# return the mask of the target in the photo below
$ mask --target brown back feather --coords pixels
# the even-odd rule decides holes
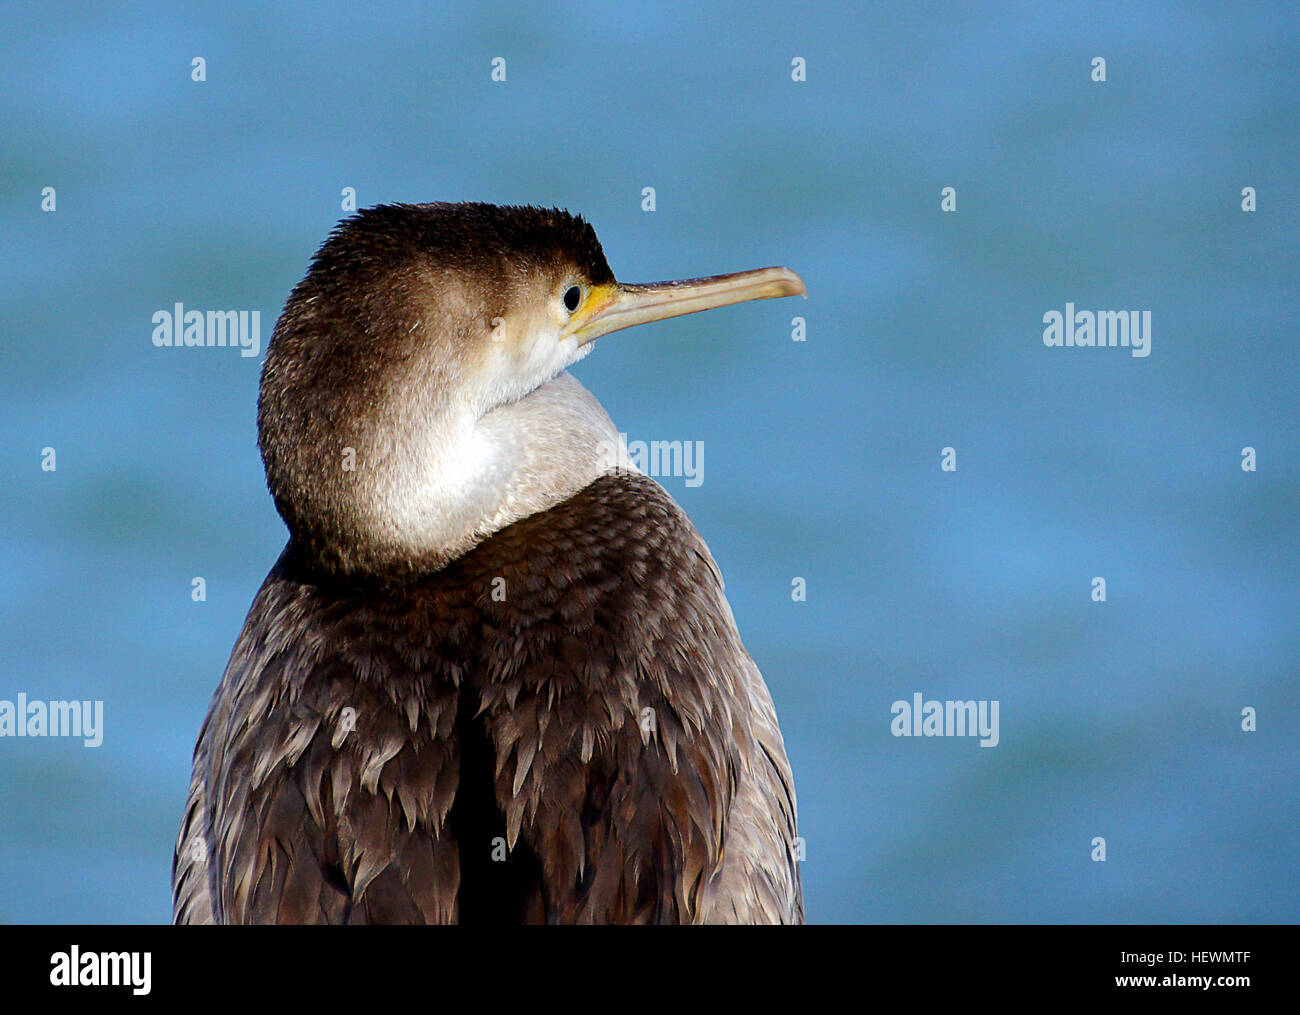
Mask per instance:
[[[796,922],[803,919],[798,874],[792,855],[795,797],[768,695],[736,632],[715,565],[688,519],[657,484],[642,476],[608,476],[554,508],[506,528],[439,573],[397,589],[340,588],[301,571],[290,547],[258,593],[200,736],[190,797],[173,870],[177,922],[382,923],[452,922]]]

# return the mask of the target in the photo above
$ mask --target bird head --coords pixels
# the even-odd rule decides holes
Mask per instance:
[[[595,338],[634,325],[755,299],[802,294],[803,282],[787,268],[774,268],[639,286],[617,282],[591,225],[559,209],[438,203],[369,208],[340,224],[317,252],[306,276],[291,293],[268,347],[259,396],[259,440],[271,492],[300,553],[324,570],[338,574],[417,573],[443,565],[504,524],[557,503],[599,474],[595,446],[615,432],[600,405],[563,371],[590,351]]]

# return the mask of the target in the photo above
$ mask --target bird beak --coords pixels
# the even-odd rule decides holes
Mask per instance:
[[[804,283],[796,273],[784,267],[768,267],[760,269],[708,277],[648,284],[630,284],[612,283],[593,287],[586,302],[573,315],[562,334],[562,338],[574,337],[580,347],[606,334],[633,326],[747,301],[807,294]]]

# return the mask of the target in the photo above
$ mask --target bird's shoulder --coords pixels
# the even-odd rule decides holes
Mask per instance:
[[[457,685],[469,654],[470,625],[457,599],[414,588],[399,596],[341,587],[303,573],[289,546],[258,591],[199,733],[193,779],[172,869],[175,917],[186,922],[448,922],[455,917],[455,840],[443,834],[457,789],[457,758],[453,733],[458,707]]]
[[[794,832],[793,786],[770,695],[740,639],[716,563],[687,515],[655,481],[638,473],[614,473],[601,478],[560,506],[516,523],[466,557],[464,564],[479,589],[497,579],[498,597],[485,596],[481,604],[484,629],[495,634],[481,643],[476,684],[482,718],[496,751],[496,796],[505,815],[508,843],[523,842],[546,861],[549,897],[566,899],[563,920],[792,920],[798,917],[798,876],[791,855]],[[583,886],[579,892],[554,891],[568,883]]]
[[[520,585],[503,589],[497,581],[495,602],[508,602],[515,611],[530,603],[576,608],[575,595],[588,604],[599,604],[607,621],[619,614],[645,618],[645,610],[685,609],[693,603],[702,609],[711,608],[723,593],[721,575],[704,542],[686,514],[657,482],[637,472],[607,473],[551,509],[523,518],[491,536],[453,566],[456,581],[472,585],[485,579],[516,577]],[[589,622],[594,618],[581,612],[565,621]]]

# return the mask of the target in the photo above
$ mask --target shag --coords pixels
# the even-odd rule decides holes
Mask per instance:
[[[643,286],[617,283],[591,225],[559,209],[440,203],[368,208],[336,227],[287,301],[266,354],[258,402],[259,443],[270,491],[290,533],[287,546],[255,597],[198,737],[191,783],[172,868],[176,923],[801,923],[794,785],[771,697],[737,630],[716,562],[686,515],[657,483],[628,464],[610,416],[565,369],[588,354],[594,339],[622,328],[748,300],[803,294],[800,277],[783,267]]]

